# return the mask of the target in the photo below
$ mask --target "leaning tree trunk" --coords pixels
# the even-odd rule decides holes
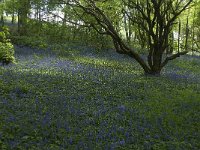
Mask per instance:
[[[82,21],[84,22],[95,30],[100,34],[104,34],[108,35],[112,37],[115,48],[117,52],[121,54],[125,54],[136,60],[144,70],[145,74],[158,75],[160,74],[162,68],[170,61],[187,53],[188,51],[179,52],[175,54],[172,54],[163,59],[163,55],[166,51],[168,44],[168,39],[170,32],[170,30],[176,20],[181,13],[191,4],[193,0],[188,0],[184,2],[181,0],[174,5],[173,0],[166,1],[162,0],[156,1],[157,0],[135,1],[128,1],[122,0],[125,7],[129,10],[127,12],[125,8],[125,13],[130,21],[134,24],[138,24],[140,28],[145,32],[145,35],[149,36],[147,45],[149,45],[149,49],[148,62],[139,55],[136,50],[130,48],[123,40],[120,36],[119,29],[119,24],[114,23],[111,19],[97,4],[98,2],[94,0],[84,0],[83,3],[78,0],[73,0],[74,3],[66,2],[69,6],[71,6],[77,13],[76,9],[77,7],[81,8],[83,12],[92,17],[96,20],[96,23],[88,21],[83,17],[81,17]],[[138,13],[133,14],[134,10]],[[110,1],[104,1],[109,4]],[[79,15],[82,16],[82,14]]]

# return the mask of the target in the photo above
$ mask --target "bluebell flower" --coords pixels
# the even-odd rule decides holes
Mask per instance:
[[[125,140],[123,139],[119,141],[120,146],[121,145],[125,145]]]
[[[121,112],[125,112],[126,110],[126,109],[125,105],[122,105],[118,106],[119,111]]]

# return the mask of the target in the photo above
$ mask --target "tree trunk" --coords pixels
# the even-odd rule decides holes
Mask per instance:
[[[27,32],[27,25],[28,15],[30,7],[30,0],[28,0],[20,2],[24,4],[18,9],[18,30],[20,35],[25,35]]]
[[[4,17],[2,13],[1,18],[1,23],[3,27],[4,25]]]
[[[13,11],[12,15],[12,19],[11,23],[14,24],[15,20],[15,16]]]

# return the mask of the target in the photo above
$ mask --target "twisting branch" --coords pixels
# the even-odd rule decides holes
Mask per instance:
[[[182,51],[184,52],[180,52],[172,55],[166,58],[165,61],[160,65],[163,67],[171,60],[177,59],[175,58],[182,56],[180,55],[184,55],[188,53],[190,51]]]
[[[133,58],[141,65],[145,72],[151,74],[155,74],[160,73],[161,69],[170,61],[187,53],[188,51],[181,52],[172,55],[168,57],[163,61],[163,55],[166,49],[169,45],[168,42],[168,38],[172,27],[175,21],[182,12],[187,9],[190,4],[191,4],[193,0],[168,0],[167,2],[164,0],[146,0],[142,1],[138,0],[134,1],[135,0],[120,0],[123,4],[124,7],[123,12],[129,19],[133,24],[137,24],[142,31],[143,29],[145,35],[148,35],[148,39],[147,42],[149,46],[149,53],[147,62],[133,49],[126,45],[122,38],[117,30],[117,27],[113,23],[110,17],[105,13],[106,11],[102,9],[103,5],[97,5],[105,2],[109,3],[109,0],[63,0],[70,6],[73,8],[79,8],[94,20],[97,23],[93,23],[84,17],[79,17],[82,21],[89,25],[100,34],[105,34],[109,35],[113,39],[113,43],[117,52],[121,54],[125,54]]]

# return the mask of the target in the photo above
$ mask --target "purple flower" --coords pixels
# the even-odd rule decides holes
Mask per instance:
[[[121,106],[118,106],[119,111],[121,112],[125,112],[126,108],[124,105],[119,105]]]
[[[73,140],[71,136],[69,139],[69,144],[72,145],[73,144]]]
[[[123,139],[124,140],[120,140],[119,143],[120,145],[124,145],[125,144],[125,140]]]

